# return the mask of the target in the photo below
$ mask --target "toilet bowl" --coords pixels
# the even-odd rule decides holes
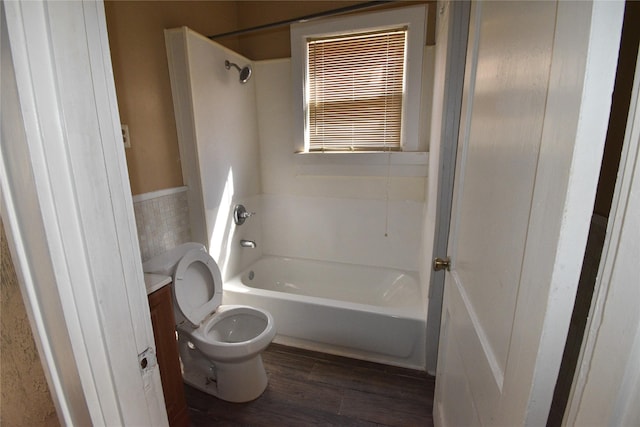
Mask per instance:
[[[192,386],[226,401],[235,402],[247,402],[260,396],[267,387],[267,376],[262,362],[261,353],[272,341],[276,332],[273,319],[269,312],[253,307],[236,305],[222,305],[222,280],[218,266],[206,251],[203,245],[196,243],[186,243],[155,257],[143,264],[143,270],[147,273],[165,274],[173,277],[172,290],[179,351],[183,367],[183,380]]]

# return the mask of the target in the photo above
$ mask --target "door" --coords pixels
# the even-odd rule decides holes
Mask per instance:
[[[580,271],[605,136],[624,4],[605,5],[585,3],[523,2],[477,2],[472,4],[448,249],[452,262],[445,279],[434,413],[435,425],[543,425],[546,421]]]

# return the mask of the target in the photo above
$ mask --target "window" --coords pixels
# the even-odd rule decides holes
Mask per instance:
[[[338,36],[307,41],[307,105],[305,121],[308,125],[308,151],[360,151],[399,150],[401,146],[401,126],[404,79],[406,27],[379,32]]]
[[[294,86],[296,152],[309,153],[404,151],[420,151],[418,140],[426,9],[423,5],[294,25],[291,29],[292,53],[292,79]]]

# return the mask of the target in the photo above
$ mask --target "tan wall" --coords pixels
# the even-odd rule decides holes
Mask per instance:
[[[1,358],[0,379],[0,425],[8,427],[17,426],[55,426],[59,425],[55,408],[50,395],[48,387],[36,348],[15,272],[1,220],[0,221],[0,325],[1,330],[0,349]]]
[[[357,1],[238,1],[238,28],[242,29],[300,17],[325,11],[349,6],[363,2]],[[290,38],[289,25],[277,28],[261,31],[240,36],[240,53],[253,60],[260,60],[290,57]]]
[[[238,28],[242,29],[305,16],[349,6],[364,2],[360,1],[238,1]],[[240,42],[240,53],[253,60],[260,60],[290,57],[290,34],[288,26],[277,28],[239,36]],[[354,13],[358,13],[381,10],[386,8],[397,7],[426,3],[430,4],[427,44],[435,44],[435,2],[421,1],[399,1],[392,4],[386,4]]]
[[[137,194],[179,186],[183,184],[163,32],[165,28],[187,26],[201,34],[212,35],[298,17],[355,4],[363,1],[122,1],[106,0],[105,5],[108,31],[120,114],[122,123],[128,124],[132,147],[125,150],[126,154],[132,193]],[[217,41],[253,60],[290,57],[289,27],[284,27],[248,35],[219,39]],[[435,20],[435,3],[430,2],[428,44],[434,44]],[[406,1],[384,6],[391,7],[421,3],[426,1]]]
[[[237,29],[236,8],[235,2],[191,1],[105,1],[105,7],[109,39],[121,121],[129,126],[132,147],[125,150],[126,154],[132,193],[137,194],[183,185],[172,99],[163,32],[165,28],[187,26],[202,34],[210,34]],[[223,43],[231,49],[238,49],[237,40],[231,39]]]

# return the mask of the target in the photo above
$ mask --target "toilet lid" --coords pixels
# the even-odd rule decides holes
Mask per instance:
[[[175,270],[173,290],[177,306],[188,321],[194,326],[198,326],[207,316],[215,311],[222,302],[222,281],[219,269],[215,261],[204,251],[200,249],[192,249],[185,254],[179,262]]]

